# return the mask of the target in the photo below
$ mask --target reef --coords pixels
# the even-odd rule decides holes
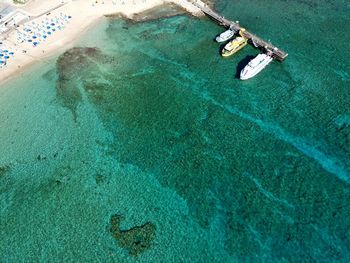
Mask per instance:
[[[164,18],[175,17],[173,16],[183,15],[187,14],[186,10],[179,6],[172,3],[165,3],[163,4],[155,7],[144,11],[143,12],[132,15],[132,17],[127,17],[120,13],[111,14],[104,16],[110,19],[117,19],[122,18],[128,24],[129,24],[152,21],[157,20]],[[128,29],[128,26],[124,26],[123,29]]]
[[[79,104],[82,100],[82,94],[80,88],[83,81],[87,79],[92,79],[98,77],[99,67],[99,62],[103,62],[104,65],[108,64],[108,57],[103,55],[99,49],[86,47],[87,48],[81,48],[77,47],[69,50],[62,54],[58,59],[56,64],[58,75],[58,79],[56,87],[58,100],[62,105],[71,111],[75,121],[77,117],[76,111]]]
[[[150,248],[155,237],[156,229],[155,225],[149,222],[146,223],[140,226],[135,226],[127,230],[120,229],[120,225],[123,219],[124,219],[122,215],[112,215],[110,221],[110,231],[113,236],[116,240],[119,247],[124,248],[128,251],[129,255],[137,256],[146,250]]]
[[[302,258],[311,261],[332,259],[339,260],[347,258],[350,244],[348,213],[350,206],[348,185],[322,166],[348,173],[349,131],[346,99],[337,98],[337,108],[332,107],[331,99],[327,107],[322,96],[309,91],[306,102],[294,93],[303,84],[286,73],[281,74],[282,81],[278,86],[272,78],[263,80],[267,88],[271,86],[284,94],[282,100],[278,91],[271,93],[269,88],[259,89],[248,95],[238,89],[229,89],[231,96],[226,98],[221,87],[232,85],[232,79],[216,78],[221,74],[221,68],[208,67],[208,59],[201,54],[212,51],[205,45],[197,46],[191,40],[196,32],[208,30],[197,23],[195,27],[181,23],[156,21],[145,26],[137,23],[112,23],[105,32],[119,55],[108,55],[95,49],[72,49],[62,61],[63,76],[70,76],[69,68],[78,73],[71,87],[61,87],[61,89],[76,88],[94,108],[104,126],[116,138],[106,147],[108,156],[118,160],[121,166],[130,164],[144,171],[155,174],[160,183],[165,187],[173,189],[187,202],[190,215],[203,229],[211,229],[216,223],[216,217],[222,221],[225,250],[240,261],[255,261],[253,257],[266,255],[265,261],[278,260],[294,261]],[[155,234],[154,226],[149,223],[126,230],[119,228],[123,216],[113,215],[111,219],[111,232],[120,247],[127,249],[131,255],[137,255],[149,247]],[[132,46],[126,36],[119,29],[128,26],[128,34],[133,36]],[[188,41],[178,37],[178,31],[188,35]],[[102,183],[103,178],[96,173],[96,184]],[[290,104],[283,103],[295,96],[298,100]],[[63,97],[75,99],[68,93],[62,91]],[[174,43],[172,50],[164,43]],[[60,84],[69,85],[63,77]],[[323,138],[318,144],[313,138]]]

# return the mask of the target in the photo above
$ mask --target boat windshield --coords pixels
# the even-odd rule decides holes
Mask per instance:
[[[229,36],[233,33],[232,32],[231,30],[228,30],[224,32],[220,35],[223,37]]]
[[[267,57],[267,56],[263,54],[259,54],[259,55],[248,63],[249,66],[254,67],[255,67],[264,61]]]

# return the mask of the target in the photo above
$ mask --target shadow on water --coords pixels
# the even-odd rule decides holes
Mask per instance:
[[[220,45],[218,49],[218,53],[221,57],[222,51],[227,43],[227,40],[226,42],[220,43]]]
[[[240,77],[240,73],[243,68],[248,64],[250,60],[251,60],[256,56],[249,55],[247,56],[242,60],[238,63],[236,70],[235,78],[239,79]]]

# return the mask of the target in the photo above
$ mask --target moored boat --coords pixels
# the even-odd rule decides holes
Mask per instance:
[[[234,30],[230,29],[227,30],[219,35],[219,36],[216,37],[216,41],[220,43],[220,42],[224,42],[228,40],[234,36],[235,32]]]
[[[247,45],[247,39],[241,36],[240,36],[238,37],[237,37],[225,45],[226,46],[222,49],[221,54],[223,57],[227,57],[233,55],[245,46]]]
[[[241,72],[240,75],[240,79],[242,80],[246,80],[255,76],[256,75],[266,67],[273,59],[270,55],[264,54],[259,54],[247,64]]]

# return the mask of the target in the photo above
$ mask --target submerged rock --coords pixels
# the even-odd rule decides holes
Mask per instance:
[[[0,177],[4,176],[10,169],[10,166],[6,165],[1,165],[0,168]]]
[[[98,173],[95,175],[95,180],[98,185],[103,183],[105,180],[105,178],[102,174]]]
[[[47,157],[41,154],[40,153],[37,157],[38,162],[39,161],[48,159],[47,158]]]
[[[121,221],[123,220],[123,216],[119,215],[112,215],[110,221],[110,231],[114,238],[116,239],[118,246],[127,249],[130,255],[135,256],[139,255],[141,253],[150,248],[155,237],[155,233],[156,229],[155,225],[149,222],[146,223],[140,226],[135,226],[127,230],[121,230],[120,227]]]

